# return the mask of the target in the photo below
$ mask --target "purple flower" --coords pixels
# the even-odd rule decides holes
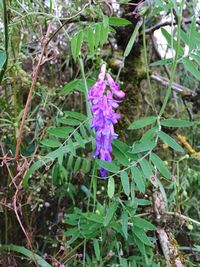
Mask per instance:
[[[120,98],[125,98],[125,93],[119,90],[119,84],[115,82],[109,73],[106,73],[106,66],[104,63],[101,67],[100,72],[98,78],[96,82],[91,89],[88,94],[88,99],[91,103],[91,109],[93,116],[91,127],[95,129],[96,141],[96,149],[94,153],[94,157],[98,157],[102,160],[109,162],[113,161],[111,156],[112,148],[112,140],[118,138],[118,135],[114,131],[114,126],[118,121],[120,117],[120,114],[116,113],[115,110],[119,105],[120,101],[113,98],[113,96]],[[104,168],[100,168],[100,173],[102,177],[107,177],[107,172]]]

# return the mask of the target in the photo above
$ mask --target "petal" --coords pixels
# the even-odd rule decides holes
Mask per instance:
[[[100,173],[102,178],[103,176],[105,178],[108,174],[107,170],[103,169],[105,168],[100,168]]]
[[[108,83],[110,87],[110,88],[115,96],[116,96],[120,98],[121,98],[125,97],[125,93],[124,92],[119,90],[119,84],[115,82],[114,81],[110,74],[108,73],[106,74],[108,82]]]

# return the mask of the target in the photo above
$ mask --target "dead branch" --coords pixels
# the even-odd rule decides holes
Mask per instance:
[[[173,82],[172,85],[172,89],[178,93],[182,94],[184,96],[195,96],[196,94],[196,93],[188,88],[177,83]],[[152,73],[151,78],[161,83],[162,85],[167,86],[169,85],[169,80],[166,78],[165,78],[158,74],[153,74]]]
[[[157,24],[145,30],[146,35],[147,34],[150,34],[159,29],[162,27],[174,25],[177,25],[177,22],[175,21],[171,22],[173,21],[166,21],[164,22],[160,22]],[[192,19],[189,19],[183,18],[183,24],[190,24],[192,21]],[[196,22],[199,26],[200,24],[200,20],[197,20]]]
[[[39,72],[42,61],[48,44],[49,42],[49,36],[52,23],[50,22],[48,26],[46,34],[43,40],[43,45],[41,53],[37,64],[33,71],[33,78],[31,86],[29,92],[25,107],[21,124],[18,137],[17,140],[15,155],[15,161],[17,161],[19,156],[19,152],[20,146],[22,140],[22,136],[25,124],[26,119],[28,114],[28,110],[32,99],[32,95],[35,87]]]
[[[162,228],[157,228],[157,231],[158,235],[162,250],[166,260],[166,267],[185,267],[185,265],[183,262],[182,256],[179,251],[178,249],[178,245],[171,232],[169,233]]]
[[[177,242],[174,237],[170,229],[167,230],[162,227],[157,227],[157,230],[158,236],[163,253],[164,256],[166,261],[166,267],[185,267],[184,260],[184,259],[178,248],[179,247]],[[154,214],[156,215],[156,219],[158,223],[161,221],[166,221],[166,215],[167,213],[163,197],[159,190],[157,190],[152,194],[153,204]]]

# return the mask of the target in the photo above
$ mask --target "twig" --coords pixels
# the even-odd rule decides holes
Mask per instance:
[[[49,36],[52,23],[50,22],[48,26],[46,34],[44,38],[42,50],[37,64],[33,72],[33,78],[26,103],[22,120],[17,141],[15,155],[15,161],[17,162],[19,155],[19,151],[22,138],[22,135],[26,119],[28,113],[28,109],[31,102],[31,99],[33,91],[34,90],[37,79],[39,73],[40,67],[42,63],[43,57],[45,53],[47,47],[49,43],[61,29],[75,17],[76,17],[83,12],[84,9],[88,6],[89,6],[89,3],[87,3],[79,12],[70,18],[65,21],[51,36]]]
[[[22,136],[25,123],[27,117],[28,111],[31,101],[33,91],[35,87],[41,64],[46,50],[47,46],[49,42],[49,35],[52,23],[50,21],[50,25],[49,23],[46,34],[43,41],[43,45],[41,53],[37,64],[33,72],[33,78],[31,86],[29,92],[25,107],[21,124],[18,137],[17,140],[15,155],[15,161],[17,161],[19,156],[19,152],[20,146],[22,140]]]
[[[188,88],[177,83],[173,82],[172,85],[172,89],[177,92],[180,93],[185,96],[188,95],[195,96],[196,94],[196,93]],[[167,86],[169,85],[169,80],[166,78],[165,78],[158,74],[153,74],[152,73],[151,78],[161,83],[162,85]]]
[[[14,178],[13,176],[8,165],[8,163],[4,158],[4,164],[5,164],[12,181],[16,189],[13,199],[13,209],[18,222],[26,238],[28,243],[28,247],[29,247],[33,255],[33,259],[36,266],[39,267],[32,245],[31,241],[30,240],[29,236],[26,231],[23,225],[18,212],[17,202],[18,194],[19,194],[22,182],[22,181],[17,185],[15,181],[17,177],[21,175],[21,174],[20,170]],[[1,147],[2,153],[5,159],[5,157],[3,147],[2,145]],[[8,208],[12,209],[11,207]],[[6,206],[5,203],[4,206]]]
[[[11,210],[13,210],[13,207],[12,209],[11,205],[5,203],[0,200],[0,205],[1,205]]]
[[[196,225],[200,227],[200,222],[191,218],[186,216],[179,213],[173,212],[167,212],[166,210],[165,214],[174,216],[186,221],[187,221]]]
[[[182,256],[179,251],[177,247],[178,243],[177,245],[176,241],[171,233],[166,234],[168,233],[162,228],[159,228],[158,226],[157,231],[159,239],[162,249],[164,256],[166,260],[166,267],[183,267],[185,266],[183,262]]]
[[[161,28],[161,27],[170,26],[173,24],[173,25],[177,25],[177,22],[176,21],[170,22],[172,21],[166,21],[164,22],[160,22],[157,24],[145,30],[146,34],[150,34],[157,30]],[[183,24],[190,24],[192,21],[192,19],[184,19],[183,17]],[[200,24],[200,20],[197,20],[196,22],[199,26]]]

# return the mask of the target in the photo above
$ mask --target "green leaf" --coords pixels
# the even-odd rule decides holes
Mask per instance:
[[[128,166],[129,164],[129,160],[125,153],[121,150],[116,147],[117,146],[113,144],[113,149],[112,154],[115,156],[116,160],[124,166]]]
[[[195,60],[195,61],[199,66],[200,64],[200,57],[198,53],[198,55],[196,54],[190,54],[190,57]]]
[[[111,221],[109,227],[110,227],[117,233],[121,234],[122,237],[124,237],[122,230],[122,229],[121,225],[117,222],[115,221]]]
[[[145,206],[152,205],[152,202],[150,200],[146,199],[141,199],[135,198],[135,204],[139,206]]]
[[[124,57],[127,57],[130,53],[133,46],[134,45],[137,34],[141,26],[141,24],[139,23],[137,23],[132,34],[130,39],[127,45],[124,53]]]
[[[86,219],[87,217],[87,220],[101,224],[103,224],[104,220],[104,219],[100,214],[88,212],[86,213],[82,213],[82,214]]]
[[[6,61],[7,57],[7,55],[5,51],[0,51],[0,72],[3,67]]]
[[[137,129],[142,128],[148,125],[150,125],[156,122],[157,118],[158,117],[151,116],[150,117],[146,117],[142,119],[137,120],[131,124],[128,128],[129,129]]]
[[[94,53],[94,47],[95,43],[94,36],[94,32],[92,28],[90,27],[88,27],[87,36],[88,40],[88,44],[90,52],[93,53]]]
[[[112,202],[112,203],[108,209],[106,215],[105,219],[104,220],[104,227],[107,227],[110,222],[112,219],[118,207],[118,203],[116,202]]]
[[[104,28],[110,27],[109,26],[109,20],[108,16],[105,16],[104,14],[103,19],[103,24]]]
[[[77,119],[78,120],[83,121],[87,120],[87,116],[84,115],[84,114],[72,111],[64,111],[64,113],[65,115],[70,117],[73,118]],[[80,83],[80,80],[79,81]]]
[[[132,168],[131,166],[131,172],[133,179],[134,180],[137,187],[140,192],[145,193],[145,183],[142,175],[138,168],[133,166]]]
[[[72,142],[71,137],[68,141],[68,143],[69,149],[72,154],[72,155],[76,156],[76,151],[74,147],[73,140]]]
[[[124,210],[122,213],[121,217],[122,229],[124,236],[127,241],[128,237],[128,215],[127,211]]]
[[[128,267],[128,260],[127,259],[120,256],[119,260],[120,266],[127,267]]]
[[[65,86],[61,88],[60,93],[64,95],[67,95],[73,91],[76,90],[80,91],[80,87],[79,87],[81,80],[77,79],[76,79],[72,81],[71,81],[65,85],[63,85]]]
[[[74,157],[75,156],[71,153],[70,152],[67,163],[67,167],[66,167],[68,171],[69,169],[71,171],[72,170],[72,166]]]
[[[72,234],[71,240],[70,238],[67,242],[68,247],[69,246],[80,237],[80,234],[77,230],[76,228],[76,232]]]
[[[139,228],[135,226],[133,229],[133,234],[144,244],[148,246],[152,246],[152,244],[150,240],[144,231],[144,230]]]
[[[108,187],[107,192],[110,199],[112,199],[114,195],[115,189],[115,181],[113,177],[110,177],[108,180]]]
[[[61,88],[60,93],[64,95],[67,95],[73,91],[78,91],[84,93],[85,93],[85,88],[84,81],[81,79],[78,79],[74,80],[70,82],[63,86],[65,87]],[[90,89],[95,82],[94,80],[88,79],[86,81],[88,89],[89,87]],[[74,112],[70,111],[72,112],[70,113],[76,113]],[[68,112],[67,110],[66,112]]]
[[[146,142],[144,143],[148,142],[152,142],[154,137],[156,134],[158,130],[158,129],[157,127],[153,127],[153,128],[148,129],[144,134],[140,140],[140,142]]]
[[[170,127],[189,127],[193,126],[193,122],[188,121],[184,120],[174,119],[166,119],[164,120],[163,120],[159,123],[163,126]]]
[[[114,26],[126,26],[131,24],[132,23],[128,20],[122,18],[114,17],[109,17],[109,25]]]
[[[156,146],[156,142],[152,141],[144,141],[134,144],[133,148],[131,152],[131,153],[135,153],[134,154],[143,152],[151,150]]]
[[[184,152],[183,148],[178,144],[175,140],[165,133],[161,131],[160,132],[159,130],[158,135],[162,140],[163,142],[167,144],[173,149],[176,151],[180,152]]]
[[[99,241],[97,239],[93,239],[93,243],[95,254],[97,261],[101,260],[100,259],[100,252]]]
[[[80,168],[81,163],[82,159],[83,158],[78,157],[75,162],[74,167],[74,173],[77,173]]]
[[[36,254],[22,246],[12,245],[1,245],[0,250],[1,251],[9,251],[7,252],[12,251],[17,252],[25,256],[33,261],[36,259],[39,266],[44,267],[52,267],[52,265],[51,265],[47,262],[40,256]]]
[[[76,49],[75,60],[77,58],[80,52],[83,41],[83,31],[82,30],[77,33],[77,38]]]
[[[100,37],[100,45],[103,46],[103,44],[107,41],[109,29],[109,27],[107,27],[105,28],[103,24],[101,24]]]
[[[195,38],[196,30],[196,19],[194,15],[192,21],[192,22],[190,26],[189,41],[189,52],[193,51],[192,50],[196,48],[196,42]]]
[[[80,128],[80,131],[83,138],[87,140],[89,137],[88,136],[84,125],[83,124]]]
[[[66,124],[72,126],[76,126],[80,125],[80,121],[73,119],[59,118],[56,119],[57,123],[59,123]]]
[[[61,146],[61,143],[58,141],[54,139],[46,139],[40,142],[40,143],[45,146],[53,148]]]
[[[58,158],[59,152],[61,148],[64,155],[65,154],[69,153],[69,148],[68,144],[67,144],[47,154],[44,159],[40,159],[40,158],[35,162],[32,165],[25,174],[23,178],[23,186],[26,187],[28,186],[29,179],[32,174],[36,171],[42,167],[48,165],[46,164],[51,163]],[[76,143],[74,143],[74,148],[79,148],[79,145]],[[90,142],[90,140],[84,140],[85,144],[86,143]]]
[[[74,60],[76,60],[77,54],[76,56],[77,46],[77,34],[71,38],[71,49],[72,55]]]
[[[84,173],[87,174],[90,170],[91,166],[91,162],[89,160],[85,159],[83,159],[82,168]]]
[[[110,172],[115,173],[119,171],[119,167],[116,165],[115,165],[114,161],[112,162],[108,162],[101,160],[97,160],[97,164],[101,167],[109,171]]]
[[[188,33],[185,33],[182,29],[180,32],[180,36],[182,40],[185,44],[189,46],[189,38]]]
[[[75,132],[74,135],[74,137],[77,142],[80,146],[80,147],[85,148],[85,144],[84,141],[81,136],[78,132]]]
[[[138,217],[133,217],[132,220],[133,224],[139,228],[147,230],[151,230],[152,231],[156,230],[156,227],[148,221],[142,218]]]
[[[171,64],[173,63],[173,58],[166,58],[168,59],[159,60],[154,62],[150,64],[150,66],[155,67],[155,66],[159,66]]]
[[[95,28],[95,47],[98,47],[100,40],[100,35],[101,27],[100,23],[98,23],[96,24],[94,30]]]
[[[160,14],[160,11],[161,13],[164,9],[166,11],[173,7],[173,5],[174,4],[171,3],[167,4],[163,6],[158,5],[158,7],[156,7],[152,10],[152,14],[150,15],[154,16]]]
[[[172,38],[171,34],[169,34],[167,30],[165,28],[161,28],[161,31],[167,42],[169,46],[170,47],[175,50],[176,50],[177,45],[178,45],[177,41],[173,38]],[[179,50],[179,56],[183,56],[184,54],[184,50],[180,45]],[[173,43],[173,47],[172,45]]]
[[[135,243],[139,250],[142,255],[146,257],[146,254],[145,247],[144,243],[139,240],[141,239],[138,239],[135,235],[134,237]],[[135,266],[137,267],[137,265]]]
[[[131,200],[134,201],[135,197],[135,183],[133,179],[132,179],[130,187]]]
[[[197,68],[189,59],[184,58],[183,57],[182,62],[184,65],[185,69],[193,75],[196,79],[200,81],[200,72]]]
[[[127,172],[124,171],[120,173],[120,177],[124,193],[125,193],[128,197],[130,193],[130,189],[129,178]]]
[[[55,128],[50,128],[47,130],[47,134],[48,133],[51,135],[62,138],[67,138],[70,133],[75,129],[71,127],[53,127]]]
[[[155,154],[153,153],[151,153],[151,157],[150,155],[151,160],[153,163],[155,165],[162,175],[168,179],[171,179],[171,175],[169,171],[162,160]]]
[[[112,144],[116,147],[122,152],[126,154],[126,153],[129,149],[129,146],[125,143],[119,140],[115,139],[116,140],[113,140]]]
[[[146,159],[142,159],[140,162],[140,164],[142,171],[144,174],[144,176],[148,179],[152,176],[153,176],[152,166],[150,164]]]

